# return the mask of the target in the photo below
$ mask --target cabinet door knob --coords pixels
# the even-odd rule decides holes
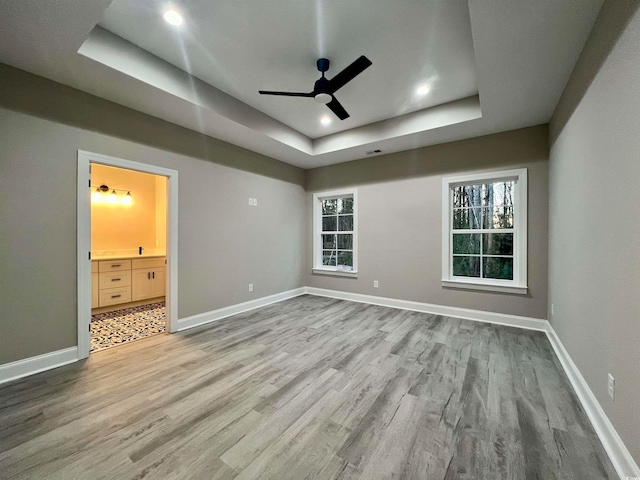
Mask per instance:
[[[148,273],[147,276],[148,274],[148,279],[152,278],[151,277],[150,275],[151,275],[149,271]]]
[[[111,280],[112,282],[116,281],[120,281],[122,279],[120,278],[112,278]]]
[[[111,267],[113,268],[120,267],[123,265],[119,264],[112,264]]]
[[[111,298],[118,298],[122,296],[119,294],[117,295],[112,295]]]
[[[152,272],[152,278],[155,278],[155,272]]]

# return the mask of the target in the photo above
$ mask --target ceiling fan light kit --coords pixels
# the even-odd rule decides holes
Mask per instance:
[[[330,103],[333,98],[332,96],[326,93],[318,93],[314,98],[316,102],[323,104],[327,104]]]
[[[259,93],[263,95],[269,95],[314,98],[318,103],[325,104],[341,120],[345,120],[349,115],[333,94],[352,80],[367,68],[373,64],[366,56],[362,55],[356,60],[336,75],[330,80],[325,77],[325,72],[330,68],[330,61],[325,58],[317,59],[317,68],[322,74],[321,78],[316,81],[314,87],[313,91],[307,93],[303,92],[292,92],[268,91],[260,90]]]

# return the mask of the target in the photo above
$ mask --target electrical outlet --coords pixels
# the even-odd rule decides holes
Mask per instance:
[[[611,399],[614,400],[615,398],[615,379],[609,372],[608,376],[608,380],[607,385],[608,393]]]
[[[248,202],[249,206],[253,206],[253,198],[251,197],[249,197]]]
[[[257,198],[254,198],[253,201],[253,205],[257,207],[258,206],[258,202]]]
[[[249,292],[253,292],[253,284],[249,284]]]
[[[374,288],[378,288],[379,287],[378,280],[374,280],[373,282],[373,286]]]

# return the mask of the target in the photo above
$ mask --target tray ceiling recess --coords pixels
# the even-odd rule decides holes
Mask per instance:
[[[366,157],[369,151],[393,152],[547,123],[600,9],[603,0],[574,0],[489,2],[478,0],[449,0],[380,2],[372,0],[302,2],[298,0],[189,1],[143,0],[97,0],[93,2],[24,0],[3,6],[0,24],[0,61],[194,130],[306,169]],[[372,63],[334,92],[315,92],[318,59],[329,59],[328,82],[363,56]],[[259,90],[326,93],[325,101],[338,101],[342,108],[305,99],[259,94]]]

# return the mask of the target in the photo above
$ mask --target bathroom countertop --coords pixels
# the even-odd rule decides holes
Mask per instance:
[[[166,257],[166,254],[151,253],[147,254],[146,252],[141,255],[137,254],[123,254],[115,255],[117,254],[109,255],[100,255],[92,256],[91,261],[111,260],[120,260],[142,258],[149,258]]]

